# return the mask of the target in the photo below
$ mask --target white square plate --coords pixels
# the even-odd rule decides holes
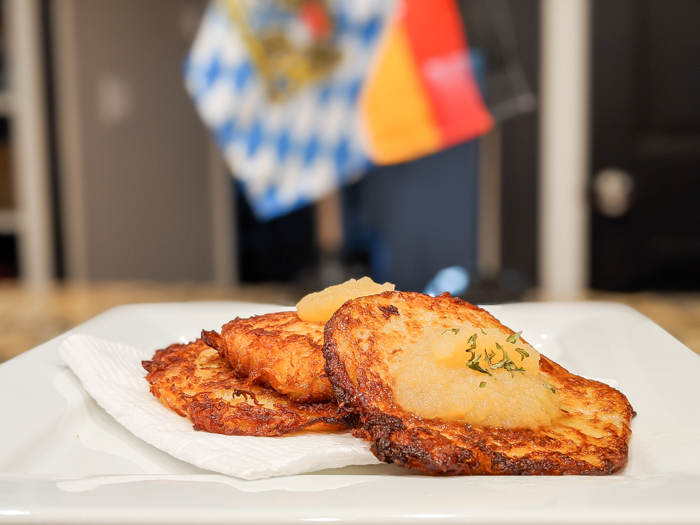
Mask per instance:
[[[0,366],[0,523],[21,523],[289,523],[303,521],[370,523],[425,522],[460,523],[684,523],[700,521],[700,422],[696,405],[700,400],[700,358],[644,316],[625,306],[602,303],[547,303],[492,306],[487,309],[547,355],[576,374],[617,382],[615,386],[625,393],[639,415],[633,420],[629,464],[619,473],[605,477],[471,477],[431,478],[390,465],[352,467],[256,481],[245,481],[202,470],[178,460],[136,438],[95,403],[57,354],[58,345],[71,334],[87,334],[152,351],[174,342],[194,340],[202,329],[218,329],[231,318],[275,310],[273,306],[233,303],[127,305],[109,311],[59,337]]]

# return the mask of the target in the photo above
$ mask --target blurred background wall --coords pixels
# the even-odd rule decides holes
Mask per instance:
[[[54,95],[56,164],[56,188],[59,193],[57,221],[62,234],[61,257],[57,259],[57,274],[72,278],[91,280],[119,279],[214,280],[212,259],[213,245],[207,135],[182,84],[181,63],[193,37],[204,6],[204,2],[160,0],[113,0],[101,1],[79,0],[43,5],[49,17],[47,24],[53,44],[49,48],[52,75],[49,90]]]
[[[8,109],[5,127],[21,128],[28,115],[21,99],[26,87],[12,73],[27,60],[31,60],[41,98],[35,102],[41,115],[41,131],[47,140],[33,144],[36,150],[44,148],[45,163],[38,167],[49,191],[51,212],[44,228],[50,228],[50,278],[79,280],[134,279],[212,281],[215,277],[212,207],[217,203],[212,188],[209,138],[182,84],[182,61],[195,34],[206,2],[200,1],[71,1],[5,2],[3,18],[10,50],[6,61]],[[24,228],[27,207],[33,196],[20,185],[24,167],[20,158],[15,158],[17,174],[2,175],[14,184],[17,218],[14,250],[3,251],[7,277],[22,272],[37,255],[27,250],[31,233]],[[12,27],[12,22],[25,11],[31,19],[27,27]],[[35,43],[34,56],[23,57],[18,51]],[[14,193],[6,182],[3,203]],[[7,140],[12,150],[12,132]]]
[[[330,263],[336,279],[372,273],[376,279],[395,281],[400,288],[421,290],[439,268],[460,264],[470,272],[471,284],[466,297],[477,302],[516,300],[542,284],[543,259],[554,261],[547,272],[570,270],[566,256],[574,245],[575,266],[584,274],[577,286],[611,290],[696,289],[700,286],[700,216],[694,201],[698,191],[700,69],[696,64],[700,7],[694,0],[596,0],[590,1],[462,0],[460,6],[486,101],[499,123],[489,136],[414,162],[382,168],[342,192],[342,245]],[[294,282],[311,289],[319,284],[321,268],[329,264],[318,242],[318,209],[312,206],[266,223],[257,221],[219,159],[182,83],[182,63],[206,4],[205,0],[7,0],[3,5],[3,87],[0,127],[0,277],[30,279],[30,241],[31,190],[21,190],[28,169],[46,186],[44,227],[46,234],[45,279],[98,281],[127,279],[208,282]],[[585,65],[565,60],[559,75],[584,74],[576,147],[586,155],[573,169],[583,172],[573,183],[584,226],[567,230],[567,210],[543,215],[543,155],[550,155],[542,115],[554,95],[542,86],[557,78],[543,63],[552,49],[568,51]],[[34,121],[44,140],[35,142],[36,156],[46,161],[29,169],[15,141],[24,120]],[[37,49],[21,60],[30,60],[38,93],[34,100],[21,100],[20,51],[33,43]],[[547,32],[547,12],[583,30],[580,40]],[[564,226],[565,242],[542,251],[547,224]],[[554,169],[545,180],[564,179],[571,173]],[[555,5],[577,7],[557,16]],[[570,202],[564,194],[547,196],[548,200]],[[26,13],[22,27],[17,26],[17,10]]]

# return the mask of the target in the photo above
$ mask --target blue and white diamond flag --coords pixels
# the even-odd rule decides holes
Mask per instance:
[[[357,179],[372,166],[364,145],[357,101],[377,47],[393,13],[394,3],[390,1],[354,0],[283,2],[279,0],[229,0],[225,2],[211,2],[185,64],[186,85],[203,120],[210,129],[232,172],[241,183],[257,218],[268,220],[293,211]]]

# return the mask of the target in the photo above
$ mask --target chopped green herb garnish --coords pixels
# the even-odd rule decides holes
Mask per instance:
[[[481,354],[477,354],[472,350],[468,350],[472,355],[471,359],[467,363],[467,367],[478,372],[487,374],[492,377],[492,375],[489,371],[481,367],[479,363],[479,359],[481,358]]]
[[[513,377],[515,372],[525,373],[525,369],[521,367],[518,367],[511,361],[505,365],[504,368],[509,371],[511,372],[511,376]]]
[[[492,364],[492,358],[496,355],[494,351],[486,351],[485,356],[486,359],[490,367]]]
[[[476,349],[477,345],[476,340],[478,336],[475,332],[468,340],[468,342],[470,346],[467,350],[472,350]]]
[[[506,340],[506,342],[514,344],[517,343],[522,333],[522,331],[520,331],[515,334],[510,335]]]
[[[505,358],[500,361],[489,366],[490,369],[495,370],[504,367],[504,366],[506,362]]]
[[[481,334],[487,335],[487,332],[482,328],[480,328],[480,331],[483,333]]]
[[[521,362],[523,361],[525,357],[529,357],[529,353],[523,349],[521,348],[516,348],[515,351],[521,355]]]
[[[447,332],[453,332],[456,336],[459,332],[461,330],[458,328],[449,328],[451,329],[446,329],[445,331],[441,333],[441,335]]]
[[[487,384],[487,383],[482,381],[481,383],[480,381],[479,388],[484,388]]]
[[[552,391],[555,395],[556,394],[556,390],[550,385],[545,383],[543,386],[548,389]]]
[[[526,369],[517,367],[510,357],[505,349],[500,345],[496,343],[497,348],[503,352],[503,356],[502,360],[494,364],[491,364],[489,368],[495,370],[501,368],[511,372],[511,376],[514,376],[514,372],[519,372],[524,373]]]

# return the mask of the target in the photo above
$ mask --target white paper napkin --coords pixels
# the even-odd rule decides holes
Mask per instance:
[[[194,431],[190,422],[162,405],[150,392],[141,361],[150,359],[153,353],[130,346],[85,335],[73,335],[60,345],[59,354],[81,381],[88,393],[113,417],[139,438],[179,459],[205,469],[249,480],[306,473],[329,468],[380,463],[370,452],[368,443],[352,437],[349,432],[337,433],[307,432],[280,437],[227,436]]]

